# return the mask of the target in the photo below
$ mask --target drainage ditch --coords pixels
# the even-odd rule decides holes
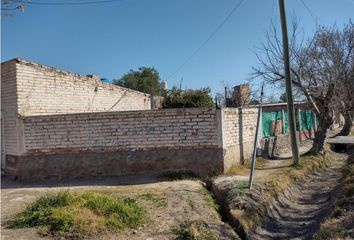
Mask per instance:
[[[230,210],[226,201],[225,196],[227,196],[227,193],[221,191],[215,186],[211,180],[208,180],[205,184],[205,189],[209,192],[212,197],[214,201],[219,207],[217,212],[221,218],[221,221],[225,223],[230,225],[238,236],[243,240],[248,240],[247,234],[246,233],[239,221],[239,220],[232,216]]]

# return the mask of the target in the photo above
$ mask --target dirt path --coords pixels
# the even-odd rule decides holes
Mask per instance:
[[[329,213],[330,207],[333,201],[332,195],[334,193],[342,175],[341,170],[344,161],[340,161],[334,166],[320,170],[310,174],[300,181],[289,188],[282,194],[278,198],[274,200],[268,210],[268,215],[264,220],[261,225],[257,227],[251,235],[251,239],[311,239],[313,235],[319,228],[321,222]]]

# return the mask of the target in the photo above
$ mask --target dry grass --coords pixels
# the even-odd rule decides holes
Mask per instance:
[[[281,193],[292,183],[303,177],[310,172],[317,168],[322,168],[328,166],[333,159],[333,154],[329,150],[325,156],[321,155],[307,155],[301,157],[301,164],[295,165],[285,168],[281,168],[277,170],[273,173],[266,176],[265,175],[264,179],[260,182],[266,185],[268,190],[271,197],[276,194]]]
[[[334,158],[332,152],[327,149],[326,154],[324,155],[306,155],[301,157],[301,165],[284,167],[273,170],[267,174],[265,174],[257,180],[252,191],[250,191],[241,186],[239,191],[232,190],[232,199],[237,199],[239,206],[238,208],[232,210],[231,213],[235,219],[237,219],[243,231],[248,232],[253,227],[260,223],[267,211],[267,208],[274,197],[281,193],[294,182],[303,177],[312,171],[329,165]],[[241,167],[236,167],[232,169],[232,173],[236,174],[249,173],[249,166],[243,166]],[[258,166],[255,168],[266,168],[269,160],[261,159]]]
[[[354,208],[353,204],[354,200],[354,146],[348,151],[351,153],[343,170],[344,177],[343,175],[342,181],[339,192],[336,195],[336,199],[332,207],[332,212],[331,217],[326,220],[321,226],[320,231],[315,235],[314,239],[317,240],[344,239],[354,239],[354,233],[353,231],[354,227]]]
[[[246,176],[250,174],[251,164],[251,160],[248,160],[244,165],[240,164],[234,165],[228,170],[227,174],[230,175],[237,175]],[[255,168],[259,170],[264,169],[268,164],[270,160],[268,160],[262,157],[258,157],[256,161]]]
[[[172,229],[172,231],[176,234],[177,238],[175,239],[180,240],[215,240],[219,239],[210,229],[206,223],[202,221],[192,221],[186,220],[180,224]]]

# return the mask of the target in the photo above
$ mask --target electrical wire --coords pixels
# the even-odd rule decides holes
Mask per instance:
[[[229,19],[234,13],[241,5],[244,0],[239,0],[239,1],[232,9],[219,25],[218,24],[217,28],[212,31],[212,32],[204,42],[187,58],[177,69],[166,78],[167,81],[169,79],[181,70],[197,53],[211,40],[222,27]]]
[[[110,3],[115,2],[119,2],[124,1],[126,0],[98,0],[96,1],[77,2],[45,2],[29,1],[25,1],[22,3],[37,5],[59,5],[63,6],[68,5],[82,5],[97,4]]]
[[[19,9],[21,7],[16,7],[12,8],[1,8],[1,11],[11,11]]]
[[[314,13],[307,5],[304,1],[305,0],[300,0],[305,8],[308,12],[311,17],[317,26],[317,18]]]

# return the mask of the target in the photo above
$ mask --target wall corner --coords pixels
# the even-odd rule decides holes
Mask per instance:
[[[17,139],[18,143],[18,155],[24,155],[26,151],[25,146],[24,132],[24,128],[23,119],[22,120],[19,116],[16,120]]]
[[[225,144],[224,138],[225,136],[223,127],[223,123],[224,117],[223,110],[221,109],[216,109],[216,118],[217,136],[217,144],[218,148],[223,149],[224,147],[224,142]]]

